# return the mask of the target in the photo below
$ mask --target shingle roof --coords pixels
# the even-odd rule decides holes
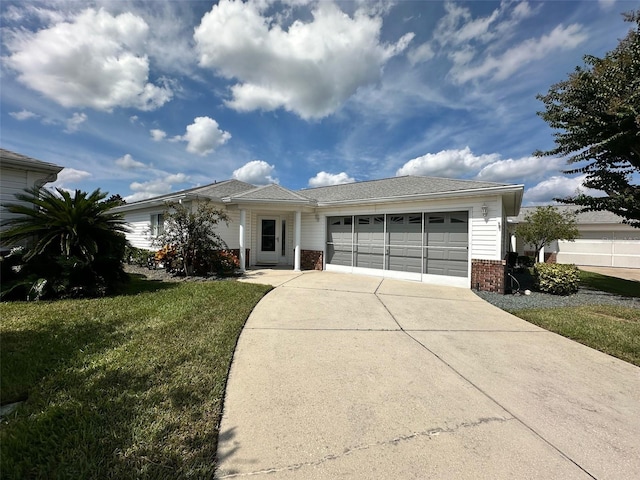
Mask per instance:
[[[559,211],[564,212],[568,211],[576,214],[576,222],[579,224],[617,224],[622,223],[623,218],[608,211],[601,211],[581,212],[579,211],[582,207],[574,205],[554,205]],[[534,212],[537,206],[530,206],[526,207],[521,207],[520,214],[516,217],[510,217],[509,221],[513,223],[519,223],[523,222],[526,215]]]
[[[312,203],[312,200],[308,197],[292,191],[276,184],[272,184],[259,187],[232,196],[234,200],[261,201],[292,202]]]
[[[188,191],[191,195],[206,196],[215,199],[221,199],[232,195],[236,195],[257,188],[253,185],[245,182],[233,179],[232,180],[228,180],[195,188]]]
[[[299,190],[298,192],[321,203],[331,202],[367,200],[379,198],[387,198],[455,192],[501,187],[509,187],[513,185],[499,183],[420,176],[405,176],[384,179]]]
[[[57,173],[63,169],[63,167],[52,163],[46,162],[36,159],[4,149],[0,148],[0,162],[4,164],[13,164],[19,166],[28,166],[33,169],[49,171]]]

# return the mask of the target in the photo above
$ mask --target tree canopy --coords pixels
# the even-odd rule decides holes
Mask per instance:
[[[556,208],[552,206],[544,206],[542,207],[537,207],[533,213],[526,214],[522,223],[518,224],[515,231],[515,236],[534,247],[535,251],[535,257],[537,262],[540,250],[554,241],[559,240],[564,240],[573,241],[579,236],[574,213],[567,211],[561,212]]]
[[[602,58],[589,55],[584,57],[585,67],[578,67],[566,80],[552,86],[547,94],[537,96],[545,104],[545,111],[538,113],[550,126],[558,131],[554,133],[555,147],[549,150],[535,152],[539,156],[565,156],[571,168],[564,172],[570,174],[585,174],[584,187],[600,191],[593,195],[582,193],[556,200],[581,206],[587,211],[609,211],[622,217],[624,222],[640,228],[640,188],[638,184],[640,173],[640,10],[624,14],[625,21],[636,24],[620,42],[617,47]]]
[[[214,205],[207,201],[200,201],[195,209],[180,203],[170,202],[166,203],[164,215],[164,229],[156,236],[151,239],[153,244],[160,247],[166,246],[176,250],[182,260],[184,273],[190,276],[190,272],[202,269],[207,269],[210,258],[219,250],[227,249],[227,245],[217,232],[216,227],[219,222],[228,223],[229,219],[224,211],[216,209]]]

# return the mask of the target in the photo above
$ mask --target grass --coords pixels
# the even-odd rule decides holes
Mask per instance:
[[[571,307],[563,308],[518,310],[511,313],[534,324],[635,365],[640,367],[640,309],[607,305]]]
[[[609,305],[592,306],[518,310],[511,313],[536,325],[633,364],[640,367],[640,309]],[[623,296],[640,297],[640,283],[580,270],[581,286]]]
[[[640,297],[640,282],[612,277],[592,272],[582,271],[581,269],[580,274],[580,282],[581,286],[596,290],[603,291],[618,295],[632,297]]]
[[[159,478],[213,478],[219,422],[228,370],[238,336],[251,310],[271,287],[233,282],[176,283],[170,284],[138,280],[134,281],[127,294],[110,298],[33,303],[0,303],[1,362],[0,367],[2,404],[27,399],[18,410],[3,420],[0,430],[0,469],[3,479],[24,478]]]

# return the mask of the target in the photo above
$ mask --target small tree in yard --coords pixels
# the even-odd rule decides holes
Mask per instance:
[[[579,235],[574,214],[570,212],[559,212],[554,206],[545,206],[543,207],[537,207],[534,212],[526,215],[522,223],[517,226],[515,231],[515,235],[526,243],[532,245],[535,250],[535,258],[537,263],[540,250],[545,246],[556,240],[561,240],[574,241]]]
[[[609,211],[622,217],[624,222],[635,227],[640,227],[640,186],[637,181],[640,170],[640,10],[625,15],[625,20],[635,25],[617,47],[602,58],[585,55],[586,68],[577,67],[568,79],[552,86],[547,94],[537,96],[545,104],[545,111],[538,113],[550,126],[559,131],[554,134],[556,147],[549,150],[536,152],[538,156],[564,156],[573,167],[565,172],[571,174],[580,173],[586,175],[582,185],[587,188],[602,191],[597,196],[584,193],[556,200],[581,206],[587,211]]]
[[[184,273],[189,276],[194,272],[199,272],[210,267],[209,263],[217,251],[228,248],[216,230],[216,226],[221,222],[229,223],[228,216],[223,211],[216,209],[210,202],[199,202],[195,211],[183,204],[170,202],[166,204],[164,216],[164,231],[152,239],[152,243],[159,247],[169,247],[175,250],[181,260]]]

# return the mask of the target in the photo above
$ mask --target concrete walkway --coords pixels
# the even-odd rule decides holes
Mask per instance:
[[[455,479],[550,479],[615,479],[640,478],[640,369],[636,367],[526,323],[482,301],[469,290],[326,272],[251,271],[248,280],[279,285],[257,305],[240,337],[229,378],[218,446],[219,478],[322,479],[334,478],[379,479],[438,478]]]

